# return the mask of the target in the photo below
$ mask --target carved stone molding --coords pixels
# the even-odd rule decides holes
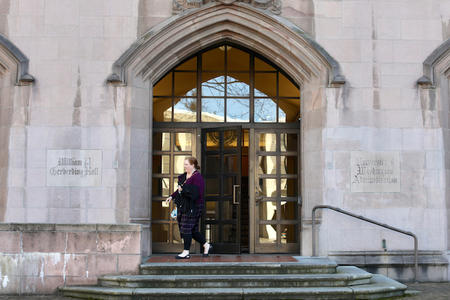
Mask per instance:
[[[240,2],[249,4],[257,8],[270,11],[271,12],[278,15],[281,14],[281,0],[173,0],[173,14],[177,14],[186,10],[191,9],[200,8],[204,5],[211,3],[219,3],[227,5],[231,5],[236,2]]]

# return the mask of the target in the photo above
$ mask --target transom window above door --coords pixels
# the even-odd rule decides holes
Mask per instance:
[[[300,89],[282,71],[250,51],[227,45],[223,45],[204,51],[188,59],[166,74],[153,88],[153,117],[155,122],[199,122],[254,123],[290,123],[297,122],[300,118]]]

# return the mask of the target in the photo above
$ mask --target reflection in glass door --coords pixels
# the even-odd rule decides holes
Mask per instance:
[[[240,200],[241,178],[241,127],[227,127],[222,128],[211,128],[202,130],[202,174],[205,180],[205,209],[204,220],[202,223],[203,231],[207,240],[213,244],[216,253],[240,253]]]
[[[299,186],[298,173],[299,169],[298,152],[299,147],[298,131],[284,129],[269,131],[256,131],[256,164],[257,168],[255,176],[256,180],[255,185],[255,214],[256,218],[255,251],[261,253],[294,253],[299,251],[299,227],[300,223]]]
[[[152,246],[154,252],[178,252],[182,243],[176,219],[170,218],[170,213],[175,207],[173,200],[168,207],[163,201],[176,189],[178,175],[184,173],[184,169],[183,165],[185,158],[191,156],[195,151],[194,135],[192,129],[166,130],[155,130],[153,134],[153,149],[152,172]]]

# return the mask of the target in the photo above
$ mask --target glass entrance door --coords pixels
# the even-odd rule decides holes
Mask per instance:
[[[277,130],[255,130],[256,139],[255,156],[256,160],[255,183],[255,213],[255,253],[299,253],[300,237],[300,200],[299,196],[300,184],[298,173],[300,169],[298,157],[299,139],[297,130],[281,129]]]
[[[204,219],[202,225],[207,240],[211,242],[214,246],[216,253],[240,253],[240,242],[241,238],[240,229],[240,200],[241,178],[241,127],[223,127],[221,128],[212,128],[202,129],[202,174],[205,180],[205,210]]]

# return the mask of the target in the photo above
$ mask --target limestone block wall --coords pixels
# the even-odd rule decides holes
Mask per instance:
[[[0,294],[48,294],[56,292],[57,287],[65,285],[96,284],[98,275],[124,273],[137,274],[139,265],[141,261],[141,225],[83,225],[69,224],[65,225],[51,224],[0,224]]]
[[[151,150],[151,82],[140,80],[140,73],[129,86],[106,84],[114,62],[146,31],[172,16],[172,1],[166,0],[5,0],[0,2],[0,32],[7,37],[27,55],[30,61],[30,72],[37,80],[31,87],[1,88],[0,142],[0,200],[0,221],[35,223],[122,223],[135,222],[144,224],[144,238],[150,240],[150,209],[149,204],[151,163],[148,158]],[[323,78],[312,78],[312,83],[302,90],[302,162],[302,186],[304,230],[302,251],[307,255],[309,247],[308,224],[312,207],[317,204],[331,204],[418,233],[421,249],[442,250],[447,248],[446,185],[447,180],[444,154],[448,146],[444,139],[439,112],[444,111],[441,96],[422,98],[415,82],[422,74],[422,62],[449,34],[448,0],[283,0],[281,16],[302,28],[340,63],[347,80],[344,88],[323,87]],[[320,239],[320,252],[360,250],[381,250],[381,240],[386,238],[388,249],[409,249],[411,244],[408,239],[326,212],[323,216]],[[100,185],[85,187],[52,187],[46,183],[47,152],[53,149],[86,149],[102,151],[102,180]],[[400,158],[401,190],[394,193],[352,192],[350,185],[350,159],[352,151],[381,152],[396,152]],[[9,103],[16,105],[15,113],[9,114]],[[342,236],[351,237],[343,242]]]
[[[449,21],[445,13],[448,1],[363,1],[315,1],[315,39],[341,63],[347,81],[343,97],[327,103],[326,123],[323,129],[324,177],[323,202],[416,233],[419,239],[419,250],[444,250],[447,246],[445,202],[446,185],[443,134],[439,116],[441,104],[439,98],[434,99],[434,103],[424,102],[416,83],[422,75],[422,63],[431,52],[444,41],[447,35],[443,25]],[[383,251],[382,240],[386,240],[387,250],[413,250],[412,239],[331,212],[324,212],[320,240],[322,254],[360,250],[365,251]],[[400,192],[351,192],[351,151],[398,153],[400,160]]]
[[[20,168],[10,170],[8,175],[9,191],[7,211],[2,221],[8,222],[53,223],[128,223],[130,215],[130,157],[131,97],[114,97],[114,88],[105,84],[113,63],[137,37],[139,0],[130,1],[39,0],[35,1],[3,1],[2,11],[7,17],[7,22],[0,31],[18,46],[30,59],[30,71],[37,79],[31,90],[25,112],[27,117],[24,121],[16,123],[10,134],[16,148],[23,149],[23,163]],[[100,185],[85,187],[50,187],[46,181],[46,169],[47,151],[52,149],[93,149],[102,151],[102,180]],[[135,123],[140,118],[133,118]]]

